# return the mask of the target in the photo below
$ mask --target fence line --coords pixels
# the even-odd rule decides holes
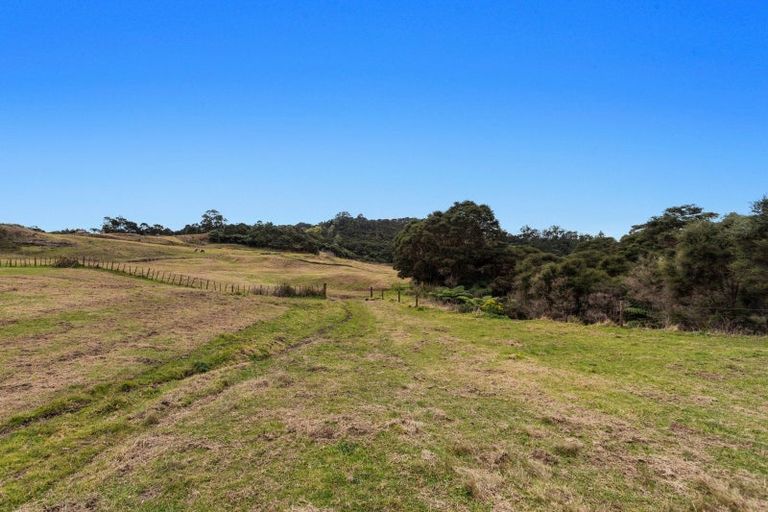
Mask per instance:
[[[133,262],[120,262],[100,260],[95,258],[81,256],[79,257],[58,257],[0,258],[0,267],[40,267],[63,268],[85,268],[102,270],[173,285],[237,295],[259,295],[283,297],[327,297],[327,284],[317,285],[297,285],[281,284],[272,286],[234,283],[212,280],[164,270],[159,270],[131,264]]]
[[[401,296],[406,294],[412,297],[411,303],[417,307],[425,302],[433,304],[437,303],[458,306],[458,303],[437,299],[431,296],[430,292],[420,288],[401,288],[397,287],[381,288],[370,286],[363,291],[369,296],[364,300],[385,300],[385,293],[396,295],[396,302],[400,303],[404,300]],[[685,310],[690,312],[707,313],[714,315],[726,313],[752,313],[762,315],[768,314],[768,308],[723,307],[719,306],[684,306]],[[622,327],[628,322],[627,318],[634,307],[625,299],[617,299],[611,303],[610,311],[603,311],[609,319]],[[648,318],[658,320],[663,315],[669,313],[656,309],[643,307],[648,313]]]
[[[385,300],[385,292],[389,292],[396,296],[396,301],[401,304],[404,294],[405,296],[410,289],[397,287],[383,288],[376,289],[372,285],[365,291],[369,291],[369,298],[365,300]],[[418,308],[420,298],[424,298],[424,294],[418,289],[412,289],[410,294],[414,297],[415,305]],[[376,297],[374,297],[374,291],[377,290]]]

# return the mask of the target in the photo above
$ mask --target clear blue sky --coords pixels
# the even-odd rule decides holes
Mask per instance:
[[[3,0],[0,11],[0,220],[50,228],[97,226],[106,214],[177,227],[196,220],[204,209],[218,208],[232,221],[316,222],[343,210],[372,217],[422,216],[464,198],[490,204],[506,229],[557,224],[580,231],[619,234],[668,206],[691,202],[719,212],[748,211],[749,203],[768,192],[768,5],[763,1],[448,1],[253,1],[119,2]]]

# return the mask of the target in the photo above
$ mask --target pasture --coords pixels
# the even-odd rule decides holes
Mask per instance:
[[[60,235],[61,245],[22,246],[0,252],[0,258],[20,254],[83,255],[123,261],[151,260],[151,267],[237,282],[308,284],[328,282],[330,299],[284,298],[220,294],[168,285],[92,269],[0,268],[0,510],[394,510],[768,510],[768,339],[493,318],[365,298],[367,286],[384,287],[399,282],[391,268],[325,256],[311,256],[211,245],[199,246],[182,239],[151,241]]]

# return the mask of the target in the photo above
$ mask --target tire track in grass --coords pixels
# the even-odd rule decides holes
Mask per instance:
[[[163,395],[177,388],[191,377],[214,370],[218,373],[237,368],[225,386],[221,381],[199,392],[193,389],[186,399],[184,407],[221,391],[230,385],[253,376],[258,369],[248,363],[267,359],[288,351],[292,351],[321,339],[325,334],[351,320],[353,314],[346,303],[322,301],[316,304],[293,305],[283,316],[268,322],[261,321],[236,333],[220,335],[204,346],[182,358],[148,370],[132,379],[97,386],[85,393],[68,397],[25,415],[14,417],[3,426],[0,438],[0,511],[11,510],[44,494],[54,483],[75,473],[104,451],[129,436],[147,429],[152,425],[141,420],[148,406],[161,400]]]

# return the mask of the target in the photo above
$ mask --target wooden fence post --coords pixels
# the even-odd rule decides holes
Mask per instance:
[[[620,326],[624,326],[624,301],[623,299],[619,301],[619,324]]]
[[[401,291],[399,288],[397,291],[397,300],[399,304],[401,301]]]
[[[327,283],[323,283],[322,294],[323,298],[327,298]]]
[[[415,296],[415,305],[418,309],[419,305],[419,296],[418,291]]]
[[[382,287],[381,292],[381,300],[384,300],[384,290]]]
[[[371,286],[370,289],[370,297],[372,300],[373,296],[373,286]]]

